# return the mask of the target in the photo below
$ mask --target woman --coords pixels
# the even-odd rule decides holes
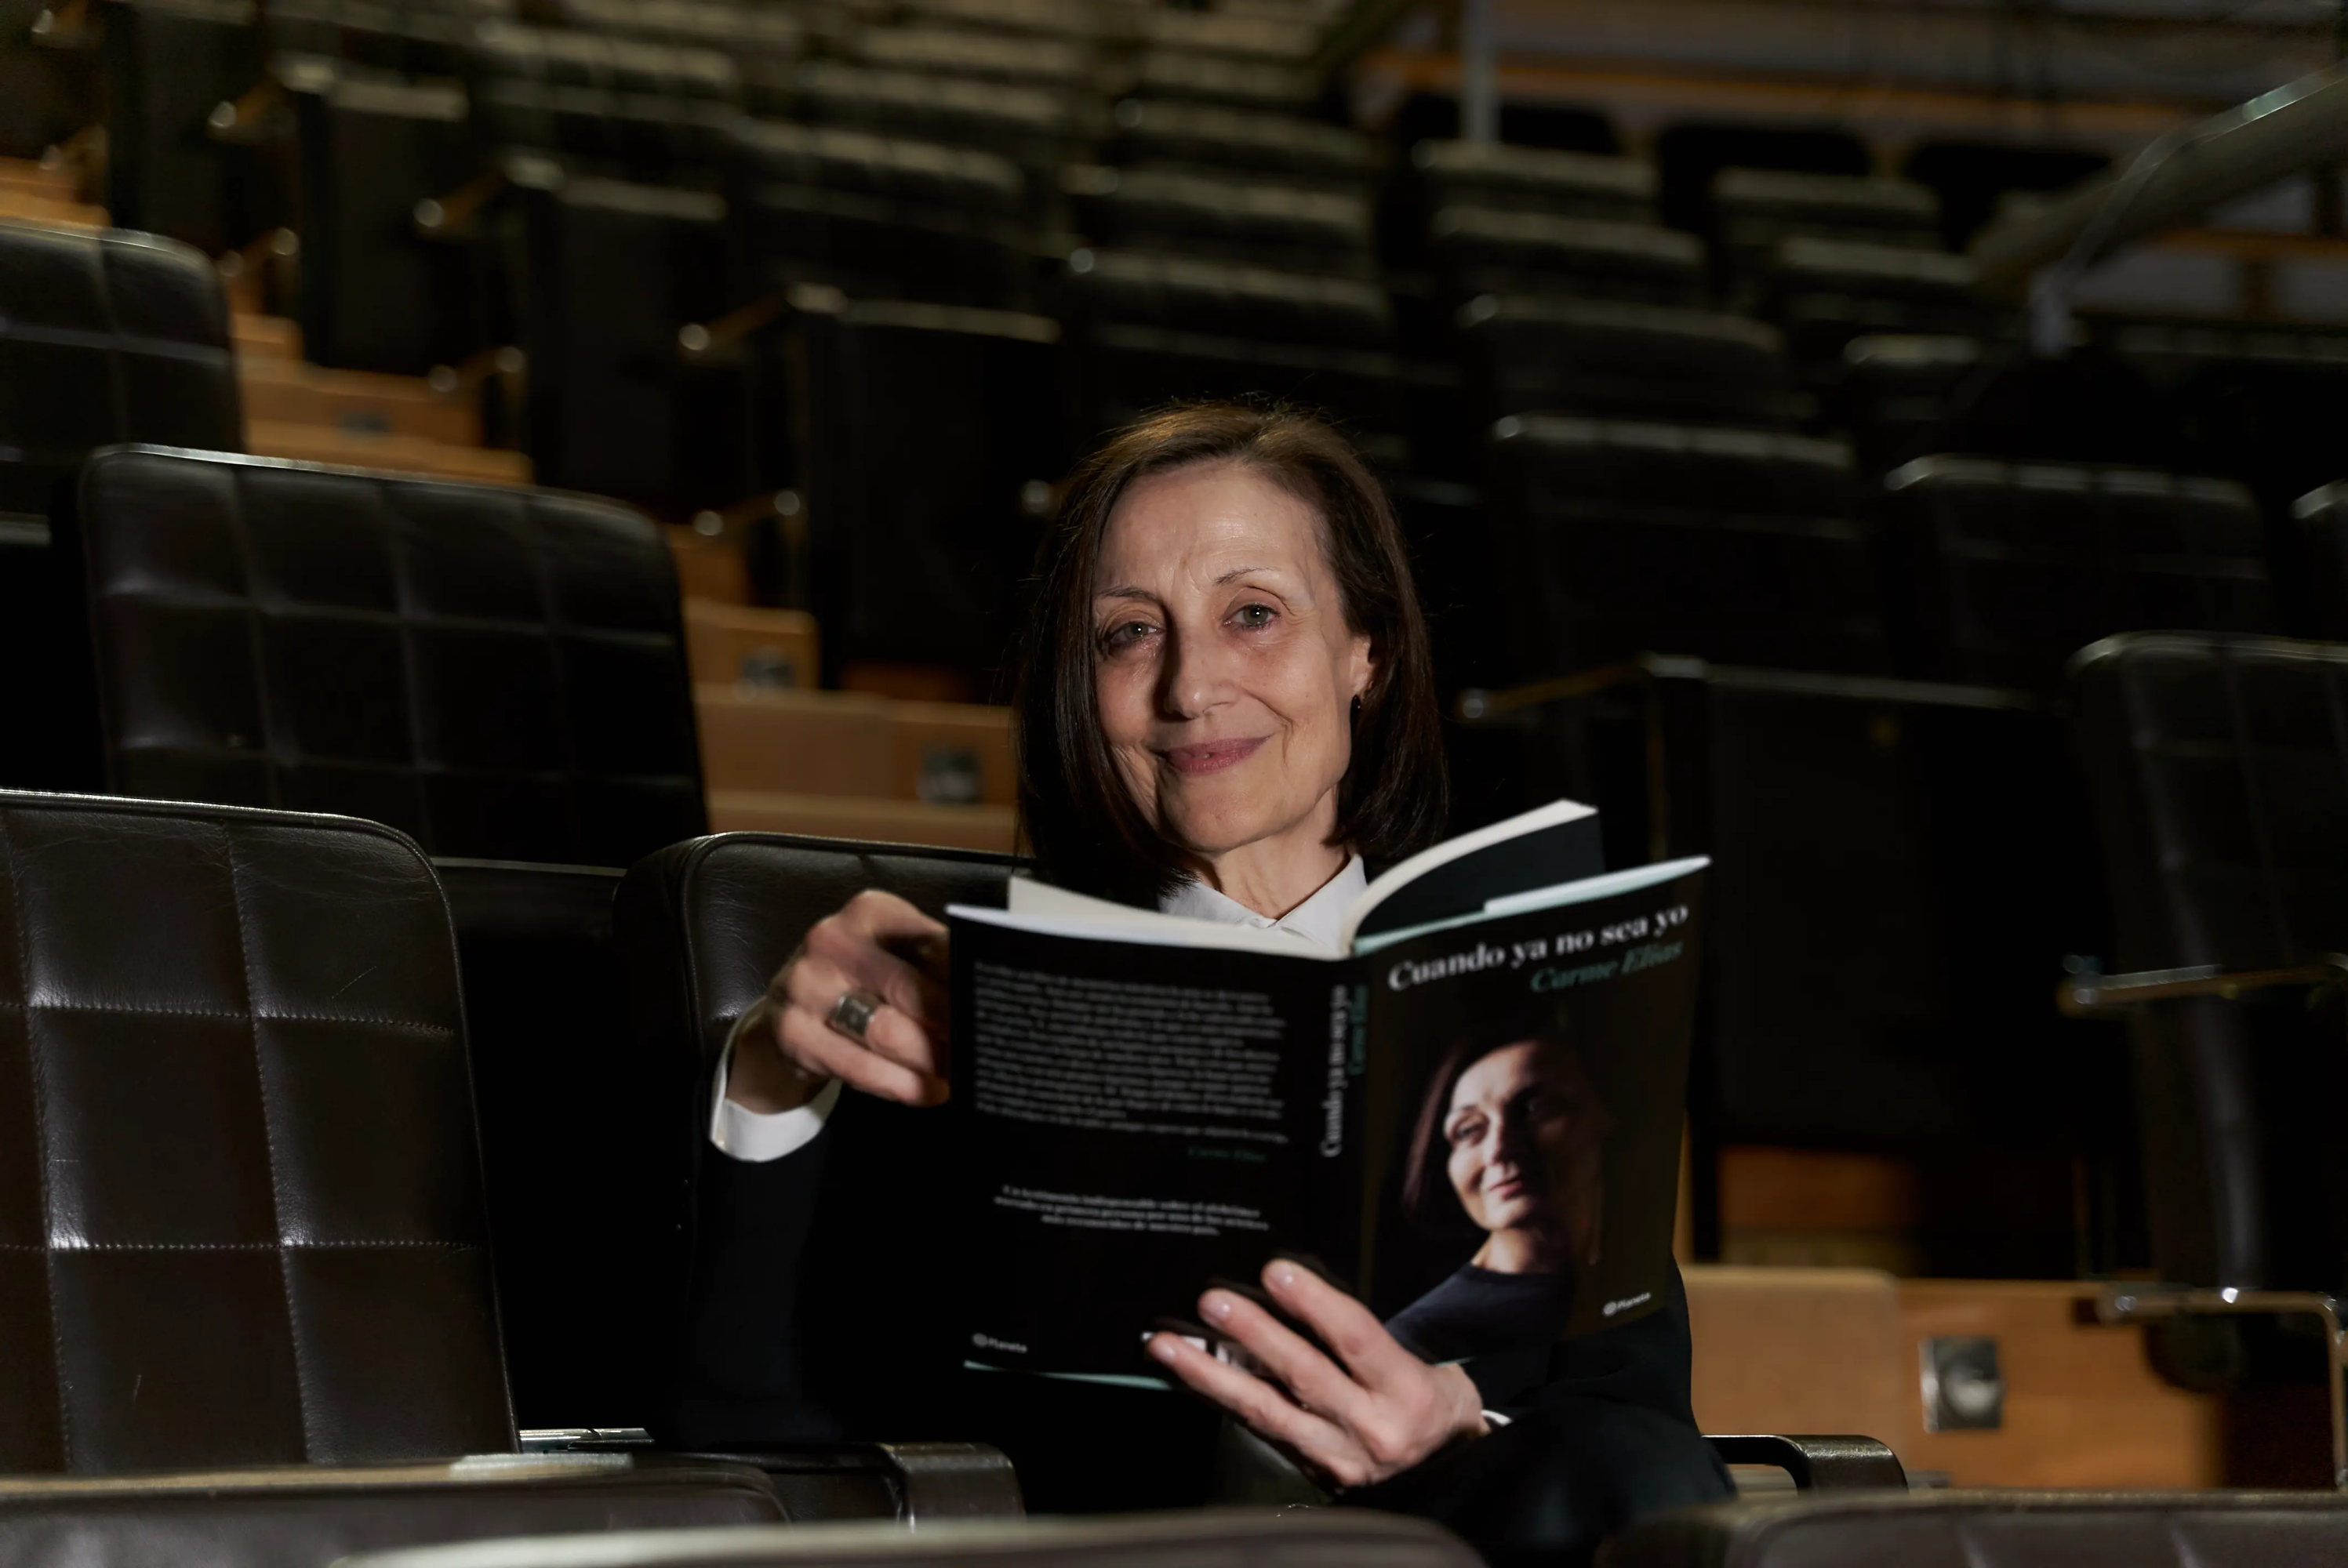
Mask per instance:
[[[1433,842],[1445,820],[1445,777],[1426,641],[1397,526],[1381,488],[1352,450],[1327,426],[1287,412],[1206,405],[1161,412],[1120,434],[1076,471],[1041,552],[1039,594],[1021,655],[1018,696],[1021,824],[1041,877],[1078,890],[1204,917],[1248,922],[1334,947],[1344,906],[1366,884],[1365,861],[1391,862]],[[1686,1414],[1684,1318],[1630,1360],[1662,1368],[1629,1394],[1644,1435],[1625,1447],[1602,1410],[1552,1435],[1538,1407],[1561,1386],[1546,1367],[1522,1386],[1480,1388],[1468,1369],[1414,1356],[1362,1306],[1306,1271],[1275,1260],[1262,1275],[1270,1298],[1337,1352],[1332,1358],[1236,1292],[1209,1290],[1198,1309],[1275,1375],[1254,1377],[1169,1334],[1152,1337],[1147,1349],[1170,1373],[1351,1494],[1454,1520],[1488,1549],[1547,1548],[1614,1527],[1641,1503],[1720,1496],[1723,1477]],[[795,1148],[816,1136],[841,1086],[909,1105],[935,1105],[948,1096],[942,927],[898,898],[870,891],[818,925],[739,1030],[720,1084],[713,1141],[738,1157]],[[1616,1476],[1625,1454],[1652,1460],[1638,1475]]]
[[[1470,1261],[1387,1322],[1386,1328],[1402,1345],[1429,1361],[1452,1360],[1556,1339],[1570,1316],[1578,1272],[1599,1260],[1602,1199],[1601,1152],[1608,1121],[1580,1057],[1562,1039],[1546,1033],[1480,1050],[1461,1042],[1439,1065],[1413,1133],[1402,1196],[1405,1212],[1436,1228],[1455,1228],[1461,1219],[1482,1237]]]

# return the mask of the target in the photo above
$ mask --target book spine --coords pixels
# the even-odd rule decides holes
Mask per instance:
[[[1362,1203],[1361,1194],[1367,1030],[1366,989],[1352,982],[1351,974],[1343,971],[1328,987],[1328,1027],[1318,1046],[1308,1128],[1305,1207],[1307,1250],[1335,1276],[1356,1288],[1360,1283]]]

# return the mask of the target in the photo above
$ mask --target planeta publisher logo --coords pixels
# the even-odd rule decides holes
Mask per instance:
[[[1022,1355],[1028,1354],[1027,1348],[1023,1344],[999,1339],[982,1332],[972,1335],[972,1344],[976,1348],[996,1349]]]
[[[1632,1296],[1605,1303],[1601,1309],[1602,1316],[1610,1318],[1619,1313],[1646,1303],[1652,1298],[1652,1292],[1643,1292]]]

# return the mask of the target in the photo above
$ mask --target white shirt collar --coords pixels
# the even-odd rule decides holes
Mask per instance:
[[[1367,879],[1364,860],[1357,855],[1315,893],[1278,920],[1261,915],[1199,881],[1185,881],[1165,896],[1159,903],[1160,913],[1285,932],[1333,951],[1340,947],[1344,914],[1351,901],[1366,888]]]

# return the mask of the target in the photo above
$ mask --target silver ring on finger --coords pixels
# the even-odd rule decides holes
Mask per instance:
[[[884,1002],[882,998],[868,990],[851,989],[841,995],[833,1004],[827,1016],[827,1024],[833,1030],[860,1043],[865,1043],[870,1024]]]

